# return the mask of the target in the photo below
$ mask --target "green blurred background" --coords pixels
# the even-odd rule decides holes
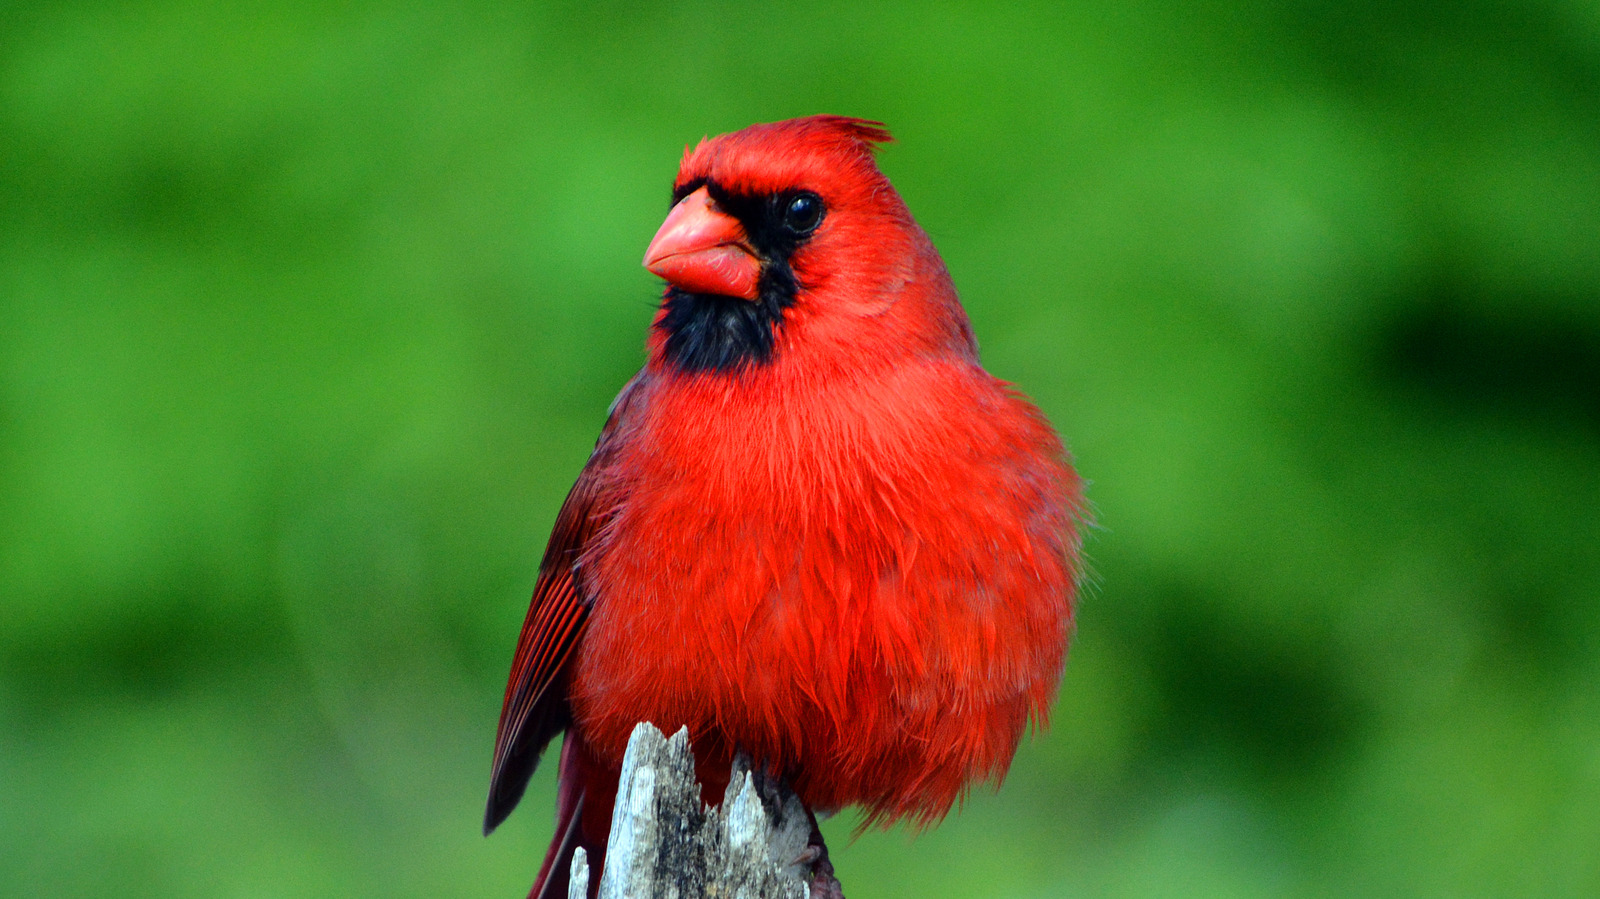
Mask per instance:
[[[1052,730],[1023,746],[1009,781],[923,836],[874,832],[847,846],[851,815],[828,826],[850,896],[1600,896],[1600,6],[1593,2],[1136,2],[1096,5],[452,4],[277,3],[244,9],[159,0],[119,4],[6,3],[0,16],[0,893],[9,896],[520,896],[549,839],[553,771],[541,770],[523,808],[489,841],[477,833],[503,679],[546,533],[615,392],[637,366],[657,284],[640,267],[684,143],[750,123],[826,111],[883,119],[899,137],[880,160],[949,262],[993,370],[1035,396],[1072,445],[1103,525],[1089,544],[1095,570]]]

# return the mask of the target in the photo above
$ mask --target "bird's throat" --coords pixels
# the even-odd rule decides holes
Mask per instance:
[[[663,312],[654,325],[663,337],[662,350],[664,362],[680,371],[726,373],[771,362],[785,303],[772,291],[766,290],[755,300],[685,292],[675,288],[668,291],[663,302]]]

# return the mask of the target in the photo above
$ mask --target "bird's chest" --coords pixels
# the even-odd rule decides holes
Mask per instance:
[[[625,722],[649,719],[665,726],[772,733],[770,725],[744,720],[754,714],[804,727],[809,708],[841,708],[871,660],[855,648],[903,554],[914,551],[904,472],[917,470],[906,456],[913,451],[850,410],[817,411],[793,405],[744,411],[736,415],[666,416],[639,437],[609,486],[623,497],[600,542],[581,561],[582,576],[595,601],[573,687],[582,714]],[[898,460],[896,466],[881,463],[884,453]]]
[[[631,617],[655,627],[671,627],[673,637],[719,655],[738,652],[745,643],[824,623],[872,590],[905,526],[890,499],[907,487],[896,479],[898,470],[874,461],[885,437],[870,432],[870,423],[841,409],[823,413],[792,406],[733,414],[666,417],[619,466],[615,488],[624,499],[584,568],[603,618]]]

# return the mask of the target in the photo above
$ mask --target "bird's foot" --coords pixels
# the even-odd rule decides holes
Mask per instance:
[[[836,878],[826,846],[814,815],[811,815],[812,829],[810,839],[801,854],[802,859],[798,863],[809,867],[811,874],[809,886],[809,899],[844,899],[841,882]]]
[[[736,755],[733,768],[733,782],[737,783],[748,771],[756,793],[775,825],[773,840],[774,851],[788,857],[787,862],[776,858],[781,867],[806,880],[809,888],[809,899],[844,899],[841,885],[836,876],[815,814],[803,804],[784,779],[752,764],[750,757],[742,751]]]

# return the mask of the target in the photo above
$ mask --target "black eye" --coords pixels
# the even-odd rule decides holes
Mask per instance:
[[[818,226],[825,210],[821,198],[809,192],[803,192],[788,196],[783,207],[783,221],[785,228],[795,235],[807,235]]]

